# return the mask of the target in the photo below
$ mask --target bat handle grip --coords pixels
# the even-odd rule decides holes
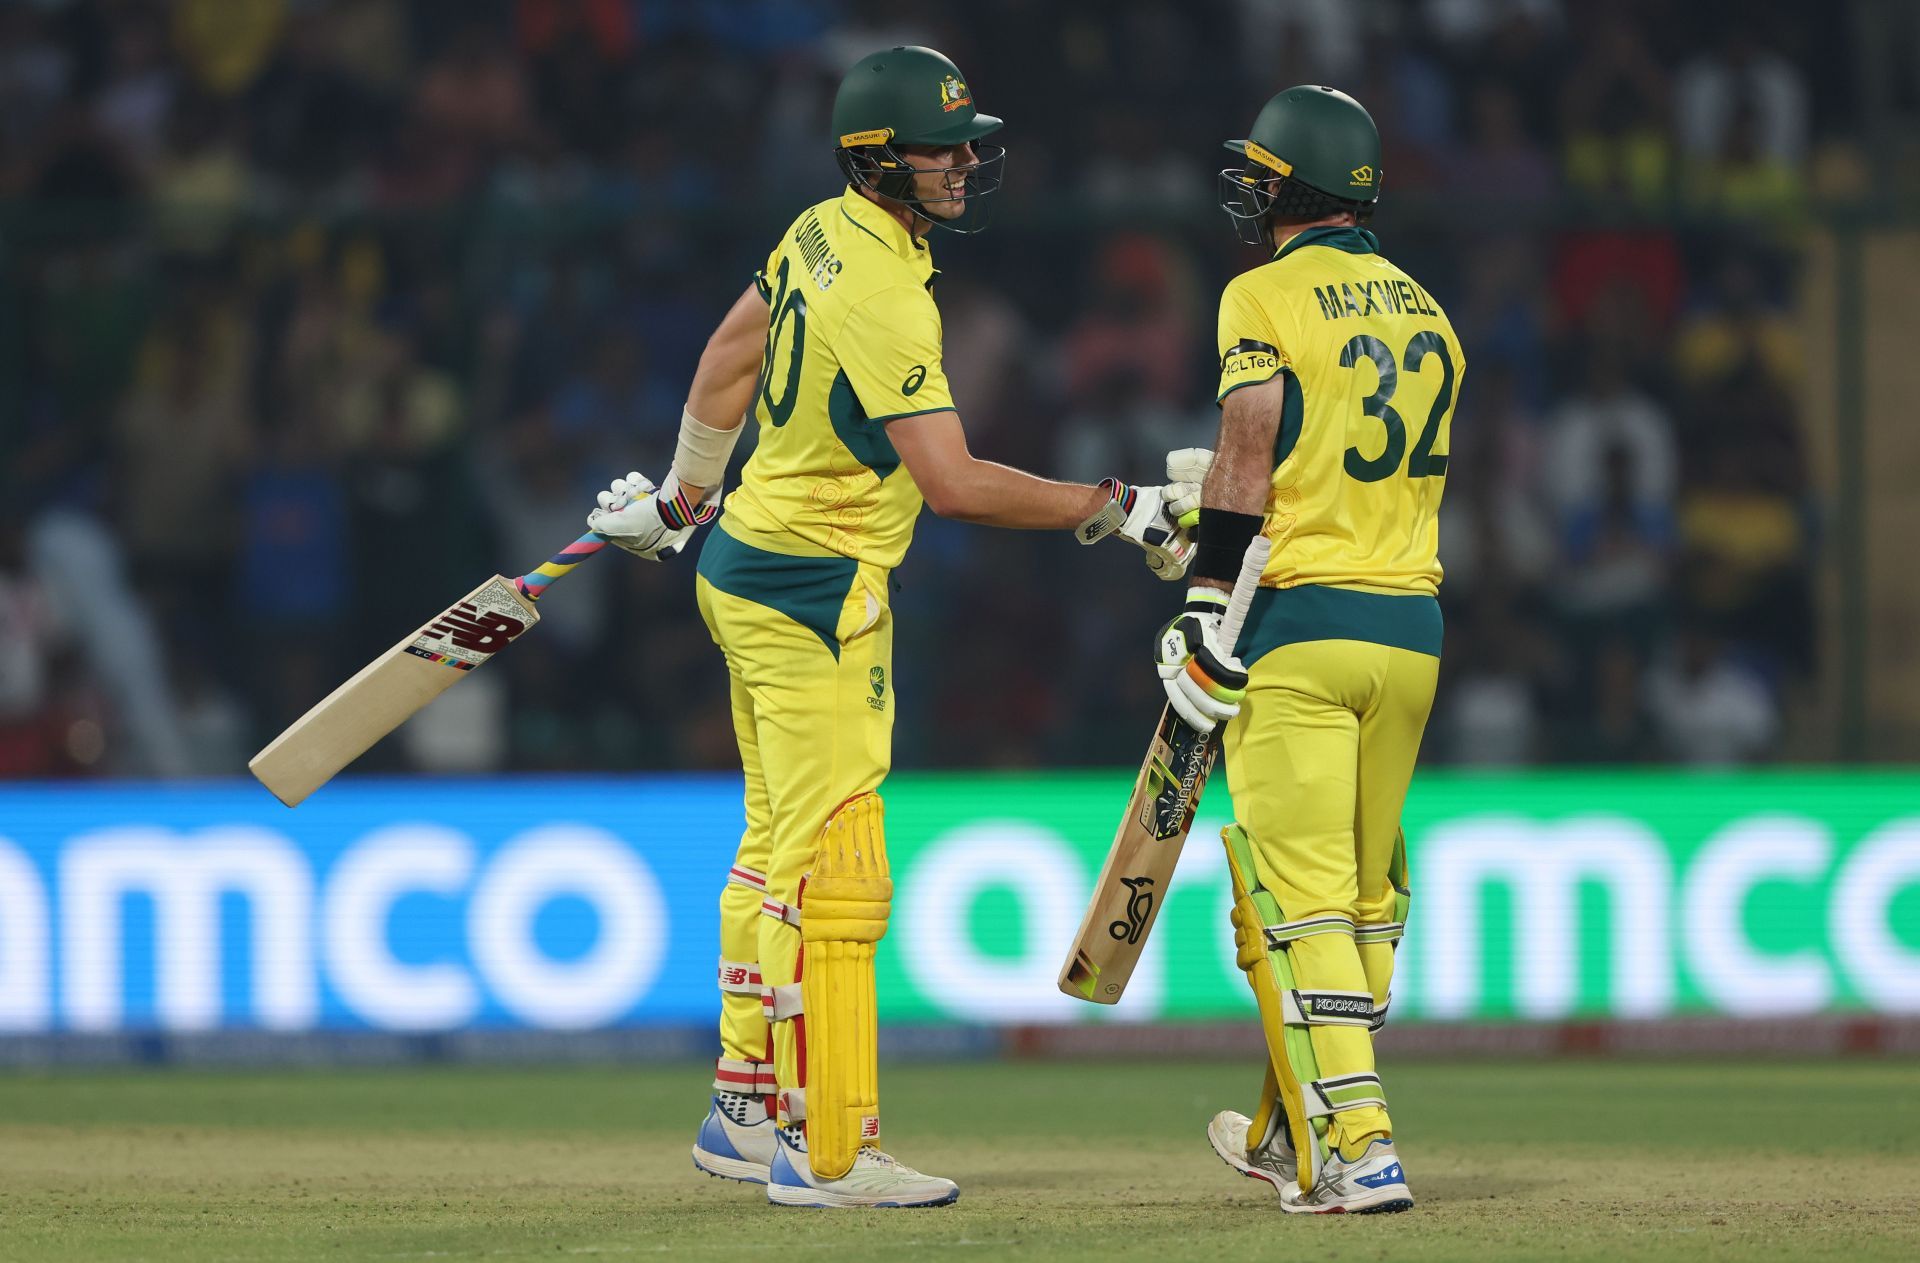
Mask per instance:
[[[597,532],[588,532],[569,544],[545,563],[515,580],[518,590],[530,600],[538,600],[553,581],[567,574],[607,544],[607,537]]]
[[[1229,653],[1233,652],[1241,633],[1271,550],[1271,540],[1260,534],[1249,545],[1243,558],[1243,563],[1232,590],[1221,630],[1221,643]]]

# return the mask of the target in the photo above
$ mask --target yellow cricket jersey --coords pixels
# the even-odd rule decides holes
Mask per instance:
[[[834,555],[891,569],[901,563],[924,499],[885,432],[888,421],[954,407],[941,358],[942,326],[930,289],[935,273],[927,246],[876,205],[850,188],[843,195],[808,208],[783,235],[755,280],[770,306],[769,332],[753,413],[760,426],[757,448],[743,469],[741,485],[726,498],[722,527],[742,540],[773,552],[802,556]]]
[[[1440,580],[1437,522],[1450,448],[1450,426],[1465,364],[1459,340],[1437,302],[1379,252],[1375,236],[1363,229],[1323,227],[1296,234],[1269,263],[1234,278],[1222,295],[1218,328],[1221,370],[1218,398],[1285,374],[1285,393],[1264,530],[1275,543],[1262,585],[1273,588],[1319,585],[1388,594],[1435,594]]]

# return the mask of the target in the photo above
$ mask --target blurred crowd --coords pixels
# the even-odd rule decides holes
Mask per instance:
[[[1458,763],[1737,762],[1818,753],[1787,739],[1817,661],[1812,599],[1820,526],[1796,420],[1802,372],[1794,294],[1800,243],[1816,207],[1860,187],[1844,31],[1824,10],[1783,0],[1681,6],[1635,0],[972,0],[963,6],[853,0],[0,0],[0,776],[223,774],[364,662],[488,574],[528,569],[579,532],[596,488],[630,468],[663,473],[699,347],[794,213],[837,189],[825,112],[840,71],[874,47],[925,41],[956,57],[983,108],[1007,117],[1008,186],[987,236],[935,239],[949,373],[976,451],[1048,474],[1156,481],[1161,452],[1213,437],[1213,302],[1228,277],[1257,263],[1213,206],[1215,171],[1268,94],[1297,81],[1341,85],[1371,108],[1386,141],[1380,241],[1447,308],[1468,349],[1443,519],[1447,653],[1428,757]],[[1157,695],[1149,637],[1178,601],[1125,552],[927,518],[898,581],[898,762],[912,766],[1129,764]],[[724,768],[733,764],[723,671],[691,602],[692,556],[655,566],[613,554],[557,585],[537,630],[375,752],[373,767],[446,771]]]

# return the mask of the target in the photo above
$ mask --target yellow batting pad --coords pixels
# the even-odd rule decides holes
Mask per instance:
[[[1258,900],[1272,905],[1272,897],[1259,889],[1249,838],[1237,824],[1223,830],[1234,899],[1231,916],[1235,933],[1236,963],[1246,972],[1254,992],[1269,1052],[1269,1074],[1273,1077],[1299,1164],[1299,1184],[1303,1193],[1310,1190],[1321,1166],[1320,1148],[1302,1087],[1302,1070],[1309,1081],[1317,1077],[1317,1065],[1307,1030],[1286,1024],[1282,980],[1275,976],[1275,964],[1285,967],[1284,953],[1268,953],[1263,926],[1279,919],[1277,907],[1260,908]],[[1261,1123],[1269,1111],[1263,1107]]]
[[[1356,946],[1375,1006],[1372,1029],[1378,1031],[1384,1024],[1390,1007],[1391,985],[1398,941],[1402,938],[1410,907],[1410,893],[1405,852],[1404,832],[1397,834],[1387,876],[1388,888],[1373,900],[1362,900],[1363,912],[1372,919],[1356,926]]]
[[[865,793],[846,801],[827,822],[800,898],[807,1144],[813,1173],[832,1180],[848,1172],[862,1144],[878,1143],[877,1024],[874,967],[876,945],[886,932],[892,889],[884,843],[883,802],[877,794]]]

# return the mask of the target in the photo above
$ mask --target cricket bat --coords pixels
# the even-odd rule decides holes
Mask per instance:
[[[590,531],[530,573],[513,579],[495,575],[367,665],[303,715],[248,762],[254,776],[288,807],[296,806],[381,739],[539,621],[536,603],[549,585],[605,546],[607,537]]]
[[[1168,704],[1164,708],[1085,916],[1058,978],[1059,989],[1068,995],[1104,1005],[1118,1002],[1140,957],[1189,832],[1217,753],[1216,735],[1198,733]],[[1221,640],[1230,649],[1238,641],[1272,544],[1262,535],[1249,545],[1223,620]]]

